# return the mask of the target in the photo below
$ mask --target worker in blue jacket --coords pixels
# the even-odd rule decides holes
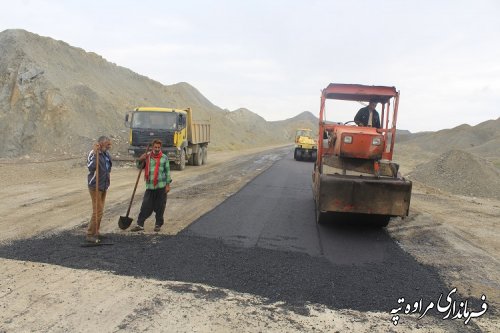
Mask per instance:
[[[87,229],[86,240],[93,243],[98,243],[101,239],[99,235],[99,228],[103,214],[104,205],[107,192],[110,185],[110,174],[112,166],[112,161],[109,152],[112,145],[110,138],[106,136],[100,136],[98,142],[94,144],[93,148],[89,153],[87,157],[87,165],[89,172],[87,178],[87,183],[92,202],[93,212]],[[99,176],[97,182],[98,184],[98,189],[96,189],[96,180],[97,172]],[[98,172],[95,171],[98,162]],[[99,159],[97,163],[97,155]]]
[[[375,109],[377,105],[377,100],[371,99],[368,106],[360,109],[357,113],[353,121],[359,126],[372,127],[379,128],[381,127],[379,114]]]

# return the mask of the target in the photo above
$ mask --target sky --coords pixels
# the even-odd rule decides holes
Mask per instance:
[[[222,0],[142,1],[70,0],[0,0],[0,30],[21,29],[52,38],[100,55],[107,60],[167,85],[188,81],[215,105],[230,111],[245,107],[270,121],[290,118],[304,111],[310,111],[318,117],[321,91],[331,82],[395,86],[400,92],[398,128],[414,132],[439,130],[465,124],[474,125],[500,116],[500,0],[348,0],[258,0],[238,1]],[[351,110],[331,107],[328,114],[342,111],[349,119]],[[351,106],[352,118],[361,105],[356,103]]]

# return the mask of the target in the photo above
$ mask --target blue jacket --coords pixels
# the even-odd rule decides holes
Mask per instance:
[[[110,184],[110,174],[112,166],[112,162],[111,157],[108,152],[102,153],[102,151],[99,155],[99,191],[105,191],[109,188]],[[92,149],[88,154],[87,161],[87,165],[89,172],[87,182],[89,188],[95,189],[96,185],[96,179],[95,175],[96,167],[96,157]]]

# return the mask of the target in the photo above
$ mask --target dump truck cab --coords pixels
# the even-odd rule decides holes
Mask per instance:
[[[137,157],[144,153],[147,146],[155,139],[159,139],[163,142],[162,151],[168,156],[169,160],[175,164],[178,169],[182,170],[187,162],[191,164],[200,165],[204,164],[207,159],[207,148],[210,137],[210,126],[208,122],[193,122],[192,115],[192,110],[189,108],[183,109],[156,107],[138,107],[126,115],[125,120],[126,126],[130,128],[129,133],[129,146],[128,150],[131,155]]]
[[[399,98],[399,92],[393,87],[332,83],[322,91],[321,97],[319,130],[320,140],[317,157],[313,173],[313,189],[316,206],[316,216],[318,223],[326,222],[329,212],[363,214],[371,216],[377,224],[385,226],[389,221],[390,217],[399,216],[403,217],[408,215],[412,183],[401,176],[398,164],[392,161],[395,141]],[[353,119],[360,105],[375,100],[380,106],[380,128],[358,125],[354,120],[339,122],[327,121],[326,116],[326,103],[328,99],[353,102],[348,111]],[[340,110],[328,108],[329,115],[337,117]]]
[[[294,160],[316,160],[317,146],[317,141],[315,140],[311,129],[296,129],[295,139]]]
[[[167,154],[170,160],[175,160],[179,150],[187,145],[186,122],[187,116],[187,111],[181,109],[138,107],[126,116],[126,121],[130,122],[129,144],[128,152],[136,157],[144,153],[147,146],[154,139],[160,139],[163,143],[162,148],[163,152]]]

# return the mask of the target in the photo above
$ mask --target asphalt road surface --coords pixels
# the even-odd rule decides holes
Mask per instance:
[[[228,244],[246,247],[257,247],[285,251],[293,251],[306,253],[312,256],[322,256],[334,264],[358,265],[366,263],[381,263],[392,257],[397,247],[384,230],[379,228],[370,228],[370,220],[363,221],[351,217],[331,216],[331,224],[316,225],[312,187],[312,175],[313,163],[295,161],[289,154],[266,172],[255,179],[238,193],[227,200],[214,210],[202,217],[187,229],[188,234],[224,240]]]
[[[338,225],[316,226],[311,188],[312,163],[294,161],[290,152],[220,205],[194,222],[189,228],[175,236],[148,234],[126,235],[122,233],[111,235],[115,246],[79,248],[83,229],[20,241],[0,247],[0,257],[49,263],[68,267],[110,271],[116,274],[205,284],[258,295],[272,302],[281,301],[297,311],[306,311],[305,305],[309,303],[321,303],[331,308],[382,311],[388,313],[398,306],[397,299],[436,301],[440,294],[449,292],[435,269],[421,264],[400,248],[384,229],[361,226]],[[224,297],[223,293],[213,297]]]

